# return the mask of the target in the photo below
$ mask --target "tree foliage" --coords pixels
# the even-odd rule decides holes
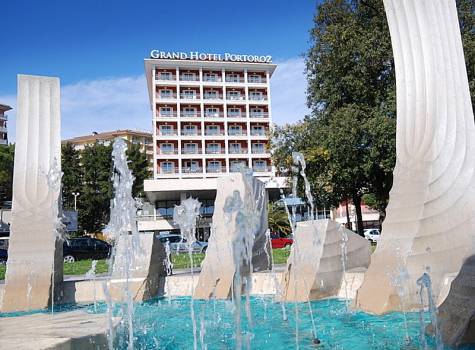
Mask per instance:
[[[127,155],[129,162],[129,167],[133,174],[135,178],[132,191],[133,198],[139,197],[143,197],[144,193],[143,188],[144,180],[151,177],[151,173],[149,169],[149,162],[147,159],[145,152],[141,152],[141,145],[132,143],[128,145]]]
[[[0,147],[0,206],[6,201],[11,201],[12,199],[13,172],[14,163],[14,145],[5,145]]]
[[[280,206],[278,202],[274,202],[269,204],[268,209],[268,225],[271,232],[277,232],[285,236],[291,233],[292,230],[290,225],[288,216],[282,203]]]
[[[80,152],[74,148],[73,144],[67,143],[62,145],[61,152],[61,165],[63,174],[62,179],[62,198],[63,208],[69,210],[74,209],[74,197],[71,193],[80,193],[83,179],[83,169],[80,162]]]

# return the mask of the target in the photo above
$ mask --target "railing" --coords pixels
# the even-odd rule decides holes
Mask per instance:
[[[160,168],[160,174],[162,175],[177,174],[178,172],[178,168],[166,169],[164,169]]]
[[[157,99],[162,100],[169,100],[178,98],[176,93],[166,94],[163,95],[159,93],[156,96]]]
[[[158,111],[157,113],[157,117],[161,117],[165,118],[170,117],[175,117],[177,116],[177,112],[173,111],[174,112],[162,112]]]
[[[255,172],[270,172],[272,171],[272,167],[268,166],[253,166],[252,170]]]
[[[253,95],[249,95],[249,100],[254,101],[265,101],[267,100],[267,96],[266,95],[258,96],[254,95],[253,97]]]
[[[245,118],[245,112],[240,113],[236,113],[232,112],[233,113],[228,112],[227,116],[230,118]]]
[[[202,115],[201,114],[200,112],[181,112],[180,115],[180,117],[187,118],[198,118]]]
[[[181,99],[190,100],[196,100],[200,99],[200,95],[199,94],[195,94],[189,95],[191,94],[180,93],[180,97]]]
[[[192,174],[201,173],[203,172],[203,168],[201,167],[182,167],[182,173],[187,174]]]
[[[226,82],[231,83],[244,83],[244,77],[238,76],[239,77],[234,77],[226,76],[225,79]]]
[[[161,74],[156,74],[155,76],[155,80],[164,81],[172,81],[176,80],[176,75],[166,75],[162,76]]]
[[[206,148],[205,150],[205,154],[224,154],[225,152],[225,150],[221,148],[219,149],[214,149]]]
[[[0,119],[4,120],[8,120],[8,116],[4,114],[0,114]]]
[[[262,83],[266,83],[267,81],[265,77],[253,77],[248,76],[248,83],[258,83],[258,84]]]
[[[209,100],[221,100],[223,99],[223,95],[221,94],[210,94],[205,92],[204,95],[204,99]]]
[[[8,131],[7,127],[0,127],[0,132],[2,132],[6,133]]]
[[[206,167],[206,172],[209,173],[219,173],[226,172],[226,167],[224,166],[210,166]]]
[[[230,170],[230,172],[240,172],[243,167],[247,167],[248,166],[244,163],[241,165],[231,165]]]
[[[268,118],[268,112],[250,112],[250,117],[253,118]]]
[[[246,130],[242,131],[228,130],[228,135],[231,136],[247,136],[247,134]]]
[[[245,100],[245,96],[243,95],[233,95],[227,94],[226,97],[227,100],[239,101],[243,101]]]
[[[200,148],[188,148],[184,147],[183,149],[182,147],[182,154],[202,154],[202,149]]]
[[[220,75],[216,76],[207,76],[203,75],[203,81],[208,82],[222,82],[222,77]]]
[[[222,136],[224,135],[224,131],[222,130],[205,130],[205,136]]]
[[[206,112],[205,110],[205,118],[222,118],[224,117],[224,113],[222,112]]]
[[[7,145],[8,143],[9,142],[5,139],[0,139],[0,145]]]
[[[229,148],[229,154],[246,154],[248,153],[248,149],[246,148],[235,149],[233,148]]]
[[[267,131],[265,130],[251,130],[251,136],[265,136]]]
[[[162,136],[177,136],[178,134],[177,130],[173,129],[169,130],[158,130],[158,134]]]
[[[178,150],[176,149],[163,149],[159,148],[158,150],[158,154],[167,155],[169,155],[178,154]]]
[[[254,154],[265,154],[267,153],[265,148],[251,148],[251,153]]]
[[[201,129],[198,129],[194,130],[181,130],[181,135],[186,136],[201,136]]]
[[[195,74],[196,75],[180,75],[180,81],[199,81],[199,75]]]

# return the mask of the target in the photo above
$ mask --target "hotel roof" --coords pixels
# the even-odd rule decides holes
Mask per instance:
[[[118,130],[106,132],[97,133],[93,133],[89,135],[80,136],[62,141],[62,143],[81,143],[92,142],[98,140],[105,140],[112,139],[116,137],[127,135],[146,137],[152,138],[152,134],[148,132],[129,130],[131,129],[126,129],[122,130]]]

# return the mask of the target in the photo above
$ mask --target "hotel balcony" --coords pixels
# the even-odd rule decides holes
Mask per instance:
[[[159,172],[159,174],[162,175],[173,175],[178,174],[179,171],[178,168],[169,168],[161,169],[160,167]]]
[[[8,120],[8,116],[4,114],[0,114],[0,120]]]
[[[227,94],[226,97],[227,100],[234,101],[245,101],[245,96],[243,95],[237,95]]]
[[[203,75],[203,81],[206,82],[222,82],[222,77],[221,75],[213,76],[209,76]]]
[[[228,135],[231,136],[247,136],[247,131],[245,130],[228,130]]]
[[[226,167],[224,166],[207,166],[206,169],[206,173],[214,174],[219,173],[225,173],[226,171]]]
[[[254,154],[266,154],[268,153],[266,149],[263,147],[261,148],[251,148],[251,153]]]
[[[268,118],[269,115],[268,112],[252,112],[251,110],[250,114],[249,114],[251,118]]]
[[[199,100],[200,98],[200,94],[198,94],[180,93],[180,99],[187,100]]]
[[[248,83],[253,84],[265,84],[267,83],[267,79],[265,77],[257,76],[248,76]]]
[[[201,113],[197,111],[193,112],[184,112],[183,110],[180,114],[180,117],[185,118],[199,118],[201,117]]]
[[[191,130],[182,129],[181,131],[181,135],[184,136],[202,136],[201,129],[197,129]]]
[[[251,130],[251,131],[250,135],[253,136],[266,136],[266,134],[267,130],[263,130],[263,129],[261,130]]]
[[[205,154],[223,154],[225,153],[225,149],[223,148],[206,148],[205,150]]]
[[[266,101],[268,100],[268,96],[266,95],[255,95],[249,94],[249,98],[247,98],[251,101]]]
[[[229,154],[246,154],[248,153],[248,149],[246,148],[229,148]]]
[[[165,129],[163,130],[159,129],[157,133],[158,135],[163,136],[177,136],[178,134],[177,130],[175,129]]]
[[[193,166],[191,167],[182,167],[182,173],[185,174],[199,174],[203,172],[203,168],[200,166],[193,167]]]
[[[217,94],[211,93],[206,93],[205,91],[204,96],[204,100],[221,100],[223,99],[223,95],[221,94],[215,93]]]
[[[224,130],[217,130],[211,129],[213,130],[205,130],[205,136],[224,136]]]
[[[230,76],[226,75],[225,80],[228,83],[244,83],[244,77],[242,76]]]
[[[195,148],[190,148],[182,147],[181,153],[182,155],[197,154],[202,154],[202,149],[197,147]]]
[[[167,73],[169,74],[159,73],[155,75],[155,80],[158,81],[174,81],[176,80],[176,76],[175,74]]]
[[[0,137],[0,145],[8,145],[8,141],[5,139],[1,139]]]
[[[174,112],[170,112],[158,111],[156,115],[160,118],[172,118],[177,116],[177,112],[173,111]]]
[[[241,170],[243,167],[247,167],[247,164],[245,163],[243,163],[238,165],[236,164],[231,164],[230,167],[230,172],[232,173],[241,172]]]
[[[242,112],[229,112],[228,110],[227,117],[230,118],[244,118],[246,117],[246,113],[244,111]]]
[[[0,132],[5,133],[9,132],[8,131],[7,127],[0,127]]]
[[[176,149],[161,149],[160,146],[157,150],[157,154],[162,155],[174,155],[178,154],[178,150]]]
[[[194,82],[198,82],[199,80],[199,74],[188,74],[184,73],[186,74],[180,74],[179,79],[181,81]]]
[[[177,98],[177,94],[175,93],[157,93],[156,95],[156,99],[159,100],[175,100]]]
[[[270,172],[272,171],[272,167],[270,166],[253,166],[252,168],[253,172],[257,172],[259,173],[266,172]]]
[[[207,118],[222,118],[224,117],[224,113],[222,112],[211,112],[205,111],[204,115],[206,119]]]

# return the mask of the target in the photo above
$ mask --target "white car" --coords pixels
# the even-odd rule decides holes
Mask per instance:
[[[375,243],[380,239],[381,235],[380,230],[378,229],[365,229],[364,232],[364,237],[371,242],[373,242]]]

